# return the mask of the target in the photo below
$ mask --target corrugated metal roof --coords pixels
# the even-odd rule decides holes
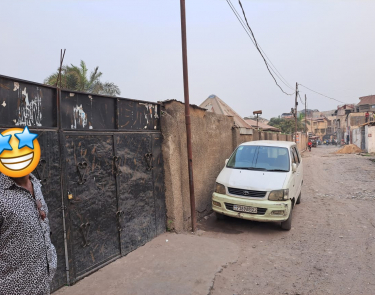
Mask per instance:
[[[261,122],[258,122],[258,125],[259,129],[266,131],[273,131],[278,132],[282,131],[280,129],[269,125]],[[256,128],[257,124],[257,121],[252,119],[244,119],[246,123],[247,123],[254,128]]]

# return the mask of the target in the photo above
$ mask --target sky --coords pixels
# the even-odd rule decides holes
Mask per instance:
[[[36,82],[41,82],[59,67],[60,49],[66,48],[65,64],[78,64],[83,59],[90,70],[97,66],[103,74],[103,81],[115,82],[121,89],[121,97],[151,101],[160,101],[172,99],[183,101],[180,8],[178,0],[80,0],[29,1],[0,0],[0,74]],[[326,95],[347,103],[358,103],[361,96],[375,94],[375,40],[374,36],[375,20],[375,0],[242,0],[249,23],[259,44],[284,78],[294,88],[297,82]],[[225,0],[186,0],[187,30],[190,102],[199,106],[211,93],[217,95],[242,116],[250,116],[254,110],[262,110],[265,118],[275,117],[294,108],[294,97],[283,94],[273,81],[261,57],[236,18]],[[340,103],[318,95],[300,86],[301,97],[307,96],[307,107],[311,109],[328,110],[337,108]],[[290,93],[295,92],[279,81],[284,90]],[[239,12],[238,0],[231,0]],[[305,108],[300,101],[298,108]]]

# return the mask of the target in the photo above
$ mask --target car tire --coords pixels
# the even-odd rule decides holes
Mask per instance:
[[[302,192],[300,192],[299,196],[296,202],[296,204],[300,204],[301,202],[301,196]]]
[[[217,212],[215,212],[216,218],[218,220],[223,220],[227,217],[226,216]]]
[[[281,222],[281,228],[284,230],[289,230],[291,229],[292,219],[292,215],[293,209],[291,209],[289,216],[287,220],[283,222]]]

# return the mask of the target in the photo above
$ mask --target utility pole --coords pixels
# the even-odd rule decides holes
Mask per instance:
[[[295,115],[295,141],[297,144],[297,113],[298,99],[297,101],[298,93],[298,84],[296,81],[296,88],[295,103],[295,111],[294,109]]]
[[[183,72],[184,93],[185,115],[186,130],[187,142],[188,166],[189,174],[189,181],[190,199],[191,211],[192,231],[195,232],[196,228],[196,220],[195,197],[194,192],[193,169],[192,156],[191,133],[191,125],[190,112],[189,95],[188,72],[187,51],[186,28],[186,19],[185,0],[180,0],[181,20],[181,26],[182,48]]]
[[[307,112],[306,114],[307,108],[307,102],[306,104],[307,98],[305,93],[305,132],[307,136]]]

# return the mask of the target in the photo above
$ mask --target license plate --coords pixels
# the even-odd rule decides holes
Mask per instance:
[[[257,208],[255,207],[246,206],[238,205],[233,205],[233,210],[236,211],[251,213],[257,213]]]

